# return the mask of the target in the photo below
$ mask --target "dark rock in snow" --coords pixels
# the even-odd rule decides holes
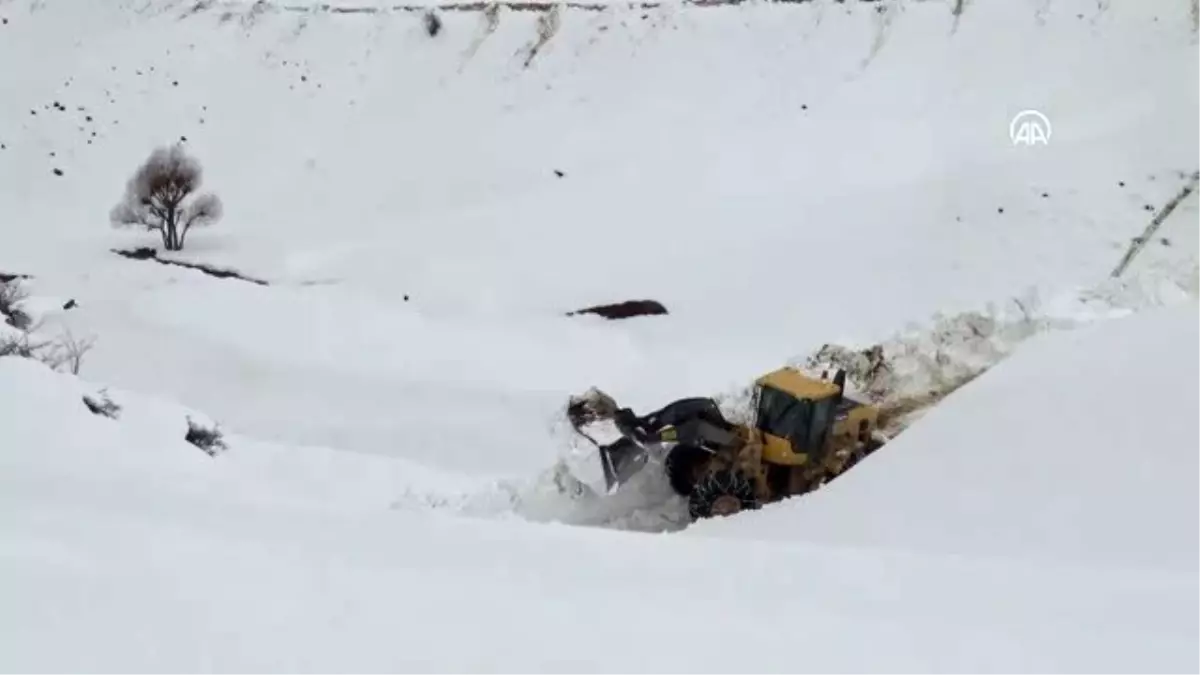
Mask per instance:
[[[227,279],[234,279],[264,286],[269,285],[267,281],[246,276],[235,270],[220,268],[205,264],[158,258],[156,249],[149,247],[141,247],[136,249],[129,250],[113,249],[114,253],[123,257],[136,260],[148,260],[161,264],[181,267],[198,271],[216,278]]]
[[[136,249],[121,251],[114,251],[119,255],[132,259],[141,260],[155,259],[157,256],[155,249],[150,247],[141,247]]]
[[[632,300],[619,303],[594,306],[568,313],[568,317],[583,314],[594,314],[611,320],[616,319],[625,319],[639,316],[666,315],[669,311],[660,303],[653,300]]]

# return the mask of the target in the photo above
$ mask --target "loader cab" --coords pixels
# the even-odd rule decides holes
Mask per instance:
[[[810,377],[793,368],[784,368],[760,378],[756,384],[755,406],[756,414],[755,426],[763,435],[763,460],[774,464],[801,465],[821,458],[841,400],[842,384]]]

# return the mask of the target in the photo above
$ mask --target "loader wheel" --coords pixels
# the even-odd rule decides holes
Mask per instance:
[[[665,469],[672,488],[677,494],[685,497],[690,495],[694,489],[697,482],[698,472],[709,459],[711,455],[707,452],[694,446],[680,444],[670,451],[665,460]]]
[[[689,513],[694,521],[715,516],[729,516],[744,510],[758,509],[759,504],[753,485],[750,479],[740,472],[720,471],[705,476],[694,488],[689,499]]]

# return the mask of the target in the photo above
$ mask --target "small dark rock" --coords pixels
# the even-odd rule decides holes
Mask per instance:
[[[85,117],[85,121],[90,122],[94,121],[93,120],[93,117],[89,115]]]
[[[173,80],[175,81],[172,81],[172,86],[177,87],[179,86],[179,82],[177,80]]]
[[[801,106],[801,110],[806,111],[808,108],[807,104],[802,104]]]
[[[1125,187],[1126,185],[1124,181],[1119,181],[1118,184],[1119,187]]]
[[[562,171],[554,168],[553,172],[556,176],[560,178],[565,177],[565,173]]]
[[[1149,204],[1147,204],[1143,207],[1145,211],[1149,212],[1154,210],[1153,206]]]
[[[63,310],[69,310],[74,308],[78,306],[75,299],[69,299],[62,307]]]
[[[180,142],[182,142],[186,143],[188,139],[187,138],[186,136],[180,136]]]
[[[997,210],[999,214],[1003,214],[1005,212],[1003,207],[999,207]]]
[[[60,177],[64,175],[63,171],[60,169],[56,168],[54,169],[53,170],[53,174],[56,176],[60,176]]]
[[[1042,198],[1047,198],[1049,197],[1049,193],[1045,192],[1041,193],[1041,195]]]
[[[307,76],[306,75],[302,75],[300,78],[301,82],[307,82],[308,80]]]
[[[410,300],[410,296],[408,294],[404,294],[406,295],[403,295],[403,300],[404,302],[408,302]]]
[[[1162,237],[1161,239],[1160,237],[1160,243],[1165,246],[1171,246],[1171,241],[1170,239],[1166,237]]]

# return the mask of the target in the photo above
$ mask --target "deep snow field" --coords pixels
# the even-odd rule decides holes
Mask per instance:
[[[1089,671],[1200,671],[1200,382],[1197,194],[1184,198],[1119,278],[1110,275],[1134,239],[1199,168],[1197,9],[1194,0],[889,0],[883,2],[442,10],[439,34],[428,36],[419,13],[373,3],[0,0],[0,273],[20,274],[39,337],[69,333],[95,341],[77,377],[17,357],[0,358],[0,662],[4,671]],[[589,488],[587,449],[563,429],[566,398],[595,385],[642,413],[682,396],[714,395],[731,405],[759,373],[804,360],[825,344],[887,347],[903,389],[979,373],[848,474],[815,493],[738,516],[683,526],[686,509],[652,470],[613,496]],[[159,245],[154,233],[111,229],[107,216],[137,165],[156,146],[186,138],[226,215],[168,258],[234,268],[267,286],[116,256],[111,249]],[[566,312],[636,297],[662,301],[670,314],[612,322]],[[1013,145],[1009,120],[1030,108],[1054,122],[1048,145]],[[183,440],[189,418],[221,427],[228,449],[211,457]],[[119,404],[115,419],[89,413],[82,397]]]

